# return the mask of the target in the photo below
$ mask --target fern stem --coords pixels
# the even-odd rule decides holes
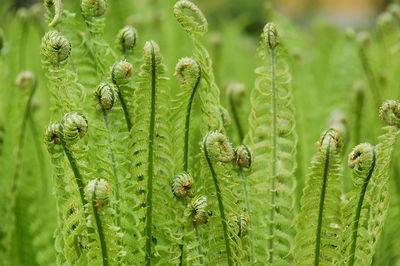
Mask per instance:
[[[146,252],[146,265],[150,265],[151,261],[151,252],[152,230],[152,205],[153,167],[153,157],[155,122],[156,86],[156,66],[154,48],[152,43],[150,41],[151,49],[151,59],[152,67],[151,69],[152,73],[151,86],[152,90],[151,95],[151,109],[149,131],[148,156],[148,167],[147,171],[148,179],[147,186],[148,194],[146,200],[146,244],[145,248]]]
[[[277,98],[276,85],[276,64],[275,49],[271,47],[271,63],[272,85],[272,131],[273,129],[272,136],[272,173],[270,201],[271,206],[270,217],[270,225],[269,232],[270,236],[269,243],[269,263],[272,264],[273,262],[273,255],[274,241],[273,237],[274,231],[274,224],[275,202],[275,190],[277,155],[277,103],[276,96]]]
[[[78,166],[75,159],[72,154],[71,150],[67,146],[64,140],[62,139],[61,138],[61,143],[63,147],[65,153],[67,157],[74,174],[76,183],[78,187],[79,192],[82,204],[84,207],[87,203],[87,202],[84,196],[84,187],[82,177],[78,168]]]
[[[215,186],[217,199],[218,201],[219,208],[222,224],[223,229],[226,248],[228,265],[230,266],[234,265],[233,264],[231,256],[232,257],[230,246],[230,242],[228,233],[227,224],[225,216],[224,205],[223,206],[221,191],[218,182],[217,176],[210,158],[208,154],[207,145],[206,145],[209,135],[207,135],[204,140],[203,143],[203,147],[206,159],[210,169],[213,179],[214,184]]]
[[[119,205],[119,197],[120,199],[119,192],[119,180],[116,166],[114,153],[112,148],[113,144],[111,137],[111,134],[106,111],[102,107],[102,109],[104,124],[108,134],[108,142],[110,145],[109,152],[114,176],[115,194],[115,199],[117,202],[116,214],[117,220],[117,224],[120,228],[121,224],[120,217],[119,212],[120,214],[118,203]]]
[[[325,199],[325,195],[327,183],[328,173],[330,158],[330,146],[331,138],[329,138],[327,148],[324,167],[323,179],[323,183],[320,200],[319,207],[318,221],[316,238],[315,253],[314,265],[316,266],[319,265],[319,261],[321,244],[321,240],[322,222],[323,214]],[[322,139],[324,139],[324,135]]]
[[[244,193],[246,207],[248,216],[249,216],[249,229],[250,247],[250,262],[253,263],[254,261],[254,252],[253,245],[252,226],[252,220],[250,214],[251,214],[249,201],[245,177],[244,174],[243,169],[240,165],[239,168],[239,173],[240,177],[242,180],[242,185]]]
[[[378,85],[374,72],[371,67],[366,53],[364,49],[365,48],[360,48],[359,53],[360,58],[362,66],[368,81],[369,86],[373,96],[375,103],[377,107],[380,106],[381,102],[381,98]]]
[[[200,265],[203,265],[204,262],[203,261],[201,245],[200,244],[197,246],[197,250],[199,255],[199,259]],[[199,243],[200,239],[198,230],[197,225],[195,222],[193,222],[193,226],[195,230],[195,237],[197,242]]]
[[[240,120],[238,115],[236,106],[234,103],[233,97],[233,93],[230,93],[229,98],[229,102],[233,116],[234,122],[236,126],[238,133],[241,144],[244,138],[243,130],[241,125]]]
[[[123,109],[124,114],[127,126],[129,132],[131,131],[132,125],[131,119],[126,105],[124,98],[118,87],[118,94],[119,100]]]
[[[190,122],[190,118],[193,100],[199,84],[201,79],[201,69],[196,60],[196,64],[198,65],[199,70],[199,74],[197,78],[191,94],[187,108],[185,125],[184,148],[184,171],[187,172],[188,168],[188,160],[189,140]]]
[[[352,234],[352,239],[350,251],[350,256],[348,265],[350,266],[354,265],[356,248],[358,233],[359,221],[361,213],[363,203],[368,184],[374,170],[375,165],[376,161],[376,155],[374,149],[372,149],[372,155],[373,155],[371,167],[365,180],[363,186],[358,203],[356,211],[356,215],[354,221],[353,229]]]
[[[107,266],[108,264],[108,258],[106,244],[101,221],[96,204],[96,193],[98,182],[96,181],[92,197],[92,201],[91,203],[93,211],[99,237],[102,255],[103,266]]]

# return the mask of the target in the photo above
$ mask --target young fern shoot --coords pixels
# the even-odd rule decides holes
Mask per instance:
[[[333,129],[329,129],[323,133],[319,143],[319,150],[313,158],[311,162],[309,177],[305,186],[301,200],[301,210],[297,218],[297,232],[295,240],[294,255],[295,263],[301,265],[320,265],[331,264],[340,259],[340,240],[338,236],[341,226],[341,210],[340,205],[342,168],[340,153],[341,155],[342,142],[337,131]]]
[[[268,67],[260,67],[256,69],[257,77],[251,96],[252,111],[249,120],[250,128],[245,140],[254,151],[254,162],[251,173],[248,178],[249,188],[249,198],[252,215],[253,242],[255,259],[255,263],[265,263],[266,258],[269,264],[288,264],[292,262],[291,253],[293,245],[294,225],[293,226],[295,199],[294,192],[296,185],[294,174],[296,167],[296,152],[297,136],[295,132],[295,118],[290,81],[291,77],[280,53],[279,38],[275,24],[269,22],[264,28],[259,50],[261,57],[267,59]]]

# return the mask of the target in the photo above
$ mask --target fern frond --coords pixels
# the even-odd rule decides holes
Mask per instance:
[[[295,245],[293,254],[296,264],[307,265],[331,264],[340,258],[340,242],[338,236],[341,226],[341,210],[340,205],[342,168],[340,156],[342,144],[337,131],[331,129],[324,132],[319,143],[319,150],[313,158],[311,163],[310,172],[301,200],[301,210],[297,218],[297,232],[295,240]]]
[[[376,165],[365,192],[364,200],[359,219],[359,228],[357,234],[353,231],[347,233],[352,233],[353,235],[350,242],[344,242],[348,244],[344,246],[345,262],[349,265],[370,265],[379,239],[382,231],[387,214],[390,200],[389,185],[389,167],[392,157],[393,148],[397,137],[400,132],[399,128],[400,124],[400,105],[399,101],[389,100],[382,104],[380,111],[380,116],[387,126],[383,127],[384,134],[378,138],[379,142],[375,147],[376,157]],[[350,193],[349,206],[352,203]],[[352,227],[352,222],[346,225]]]
[[[296,167],[296,154],[297,136],[295,130],[295,114],[290,83],[291,78],[286,64],[280,54],[280,49],[276,28],[273,23],[268,23],[264,28],[260,45],[259,52],[262,58],[269,58],[270,64],[266,67],[260,67],[255,70],[258,76],[251,94],[252,111],[249,118],[249,131],[245,140],[249,145],[254,153],[254,162],[251,173],[248,177],[249,193],[249,201],[251,209],[252,226],[255,258],[255,263],[265,263],[266,258],[272,264],[290,264],[292,260],[291,255],[293,245],[294,227],[294,217],[295,197],[294,192],[296,185],[294,174]]]

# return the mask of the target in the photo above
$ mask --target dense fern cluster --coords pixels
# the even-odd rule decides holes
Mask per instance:
[[[379,19],[376,36],[363,32],[357,36],[350,30],[343,34],[333,50],[323,40],[305,39],[303,31],[271,11],[268,18],[277,22],[268,22],[261,31],[256,59],[242,58],[236,70],[233,63],[240,51],[222,50],[229,55],[220,61],[218,44],[207,39],[208,21],[197,5],[187,0],[158,2],[160,13],[150,13],[151,21],[130,17],[128,25],[121,24],[121,15],[133,11],[126,7],[128,1],[82,0],[79,6],[63,3],[59,0],[45,0],[43,5],[19,10],[3,34],[0,28],[0,176],[0,265],[371,265],[392,265],[400,261],[398,230],[400,187],[396,140],[400,132],[400,101],[383,99],[398,97],[396,74],[382,73],[376,64],[395,66],[385,53],[388,47],[398,56],[398,34],[391,28],[399,25],[400,7],[392,4]],[[227,26],[224,37],[237,44],[245,40],[244,35]],[[342,59],[345,54],[361,64],[351,70]],[[330,27],[320,24],[313,29],[329,36]],[[358,79],[365,79],[367,85],[357,82],[349,97],[347,87]],[[24,43],[36,43],[36,56]],[[328,96],[324,102],[318,97],[322,88]],[[378,109],[384,125],[380,134],[378,117]],[[106,25],[106,15],[110,25],[119,25],[111,30]],[[28,37],[28,29],[38,35]],[[255,69],[255,78],[247,69]],[[30,66],[36,71],[22,71]],[[23,33],[19,39],[13,31]],[[226,83],[226,94],[220,89]],[[310,148],[317,138],[317,147]],[[144,10],[155,12],[153,6]],[[315,50],[322,54],[315,58]]]

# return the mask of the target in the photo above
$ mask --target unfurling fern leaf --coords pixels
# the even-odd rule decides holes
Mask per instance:
[[[153,41],[147,41],[143,50],[143,62],[138,82],[138,88],[135,92],[135,100],[134,121],[131,132],[134,143],[132,149],[132,178],[138,181],[137,191],[144,200],[132,220],[137,222],[136,227],[145,234],[145,241],[141,241],[138,245],[145,243],[145,262],[148,266],[152,263],[169,264],[173,258],[174,250],[178,248],[173,237],[178,226],[176,220],[178,216],[172,205],[173,196],[170,192],[169,180],[172,175],[173,166],[169,116],[166,111],[169,107],[169,90],[165,83],[167,79],[165,76],[166,68],[162,61],[159,46]],[[126,249],[138,250],[137,245]],[[128,261],[128,263],[139,263],[136,261]]]
[[[231,221],[236,217],[240,216],[239,209],[236,203],[238,200],[235,192],[238,184],[231,180],[230,174],[231,170],[228,163],[234,159],[234,151],[232,145],[222,133],[216,132],[211,132],[204,137],[202,148],[209,171],[207,174],[211,173],[210,181],[206,181],[206,188],[210,194],[209,198],[215,199],[218,203],[218,209],[219,215],[218,220],[214,220],[210,223],[220,222],[222,228],[215,229],[214,234],[211,234],[209,241],[210,248],[208,252],[209,264],[216,262],[217,257],[219,262],[223,257],[229,266],[241,262],[243,255],[241,240],[237,233],[239,225]],[[225,244],[224,247],[218,242],[223,240]],[[217,231],[222,232],[222,236],[215,234]],[[214,187],[214,191],[211,191],[210,184]],[[214,257],[214,252],[218,252],[218,256]]]
[[[388,100],[383,103],[380,109],[380,116],[387,125],[383,128],[384,134],[379,137],[379,143],[375,146],[376,160],[375,167],[365,192],[364,200],[360,214],[357,236],[355,231],[347,232],[353,234],[351,240],[344,245],[345,261],[348,265],[370,265],[379,239],[384,225],[390,201],[389,184],[389,167],[392,157],[393,148],[397,137],[400,132],[399,128],[400,124],[400,101]],[[354,224],[347,221],[343,238],[346,238],[346,231]],[[352,204],[350,195],[348,206]],[[355,214],[358,215],[358,210]]]
[[[357,264],[364,260],[358,258],[356,255],[357,241],[361,241],[361,245],[367,244],[363,240],[365,239],[358,240],[359,234],[362,239],[368,229],[365,227],[368,223],[368,209],[372,207],[368,203],[369,194],[371,191],[368,187],[369,182],[373,174],[376,163],[376,155],[374,147],[368,143],[362,143],[355,147],[349,155],[349,166],[354,169],[354,173],[353,182],[355,189],[346,195],[345,204],[343,208],[343,231],[341,235],[342,241],[343,264],[353,265],[357,260]],[[359,248],[357,250],[361,250],[364,248]]]
[[[259,50],[260,56],[267,61],[268,67],[260,67],[256,69],[257,77],[251,96],[252,111],[249,118],[249,131],[245,141],[251,148],[254,154],[254,162],[251,173],[248,177],[249,199],[251,211],[254,253],[256,263],[263,263],[267,260],[271,264],[288,264],[292,263],[291,252],[293,246],[295,207],[295,197],[294,192],[296,185],[294,174],[296,167],[296,152],[297,136],[295,132],[295,119],[290,82],[291,77],[281,55],[277,30],[273,23],[268,23],[264,28]]]
[[[341,210],[340,205],[342,169],[340,155],[342,146],[342,142],[337,131],[332,129],[323,132],[319,145],[319,150],[313,158],[311,164],[309,176],[301,200],[301,210],[297,218],[297,231],[293,256],[297,265],[324,265],[331,264],[340,258],[340,241],[338,236],[341,226]]]
[[[202,135],[214,130],[223,131],[224,123],[222,116],[222,114],[228,115],[228,112],[220,105],[220,90],[216,83],[213,71],[213,67],[211,57],[206,49],[199,39],[203,35],[208,31],[208,23],[202,11],[193,3],[187,0],[179,0],[174,6],[174,14],[178,22],[188,34],[192,41],[194,46],[193,56],[198,63],[202,71],[202,78],[205,84],[199,92],[202,105],[201,109],[203,113],[202,120]],[[190,15],[186,14],[190,11]]]

